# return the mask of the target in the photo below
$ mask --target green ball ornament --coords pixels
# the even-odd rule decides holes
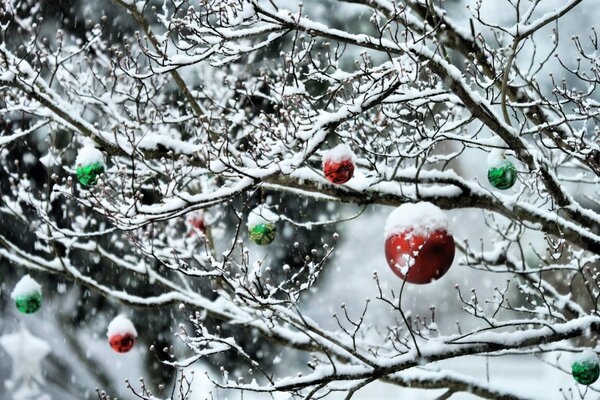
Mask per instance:
[[[600,377],[600,361],[596,353],[590,350],[586,350],[579,355],[572,364],[572,376],[579,384],[586,385],[591,385]]]
[[[28,275],[26,275],[18,282],[11,294],[17,308],[21,313],[28,314],[32,314],[36,312],[41,308],[42,302],[41,286],[33,279]]]
[[[252,227],[249,232],[250,234],[250,240],[259,245],[269,245],[275,239],[276,235],[276,226],[271,223],[262,223],[264,224],[259,224]]]
[[[16,307],[21,313],[28,314],[32,314],[36,312],[41,308],[42,302],[42,295],[40,292],[36,292],[29,295],[17,297],[15,300]]]
[[[276,238],[276,227],[275,223],[280,219],[280,216],[274,213],[265,205],[260,205],[249,212],[247,223],[248,230],[251,241],[259,245],[268,245]]]
[[[98,176],[104,172],[104,168],[103,164],[99,163],[94,163],[94,164],[78,167],[76,171],[77,176],[80,183],[86,186],[92,186],[96,184]]]
[[[515,167],[513,163],[508,160],[504,159],[488,169],[488,180],[492,186],[498,189],[502,190],[506,190],[510,188],[515,184],[517,177],[517,172]]]
[[[79,150],[76,160],[76,174],[79,181],[82,185],[88,186],[92,186],[96,184],[99,176],[105,171],[104,155],[100,150],[89,144],[87,144]]]

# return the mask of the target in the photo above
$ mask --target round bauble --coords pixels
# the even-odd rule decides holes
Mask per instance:
[[[36,312],[41,308],[42,302],[41,286],[29,275],[25,275],[17,284],[11,294],[11,298],[15,301],[15,305],[20,312],[26,314],[31,314]]]
[[[96,184],[98,178],[104,171],[104,156],[102,152],[92,146],[84,146],[80,150],[76,159],[76,171],[77,177],[80,183],[86,186],[92,186]]]
[[[494,164],[489,167],[487,174],[488,180],[491,185],[496,188],[502,190],[506,190],[512,187],[515,183],[517,179],[517,171],[513,163],[507,159],[503,159]]]
[[[275,239],[276,235],[276,225],[269,223],[264,223],[262,224],[254,225],[249,232],[251,241],[259,245],[267,245],[271,243]]]
[[[250,238],[251,241],[259,245],[268,245],[276,238],[276,227],[275,222],[279,220],[279,216],[271,211],[267,206],[261,205],[251,211],[248,217],[247,225]]]
[[[206,222],[204,218],[203,214],[198,214],[193,216],[188,219],[188,222],[192,228],[189,233],[190,236],[194,236],[198,231],[203,234],[205,234],[207,229]]]
[[[410,283],[419,284],[429,283],[442,277],[451,267],[455,253],[455,245],[453,237],[448,229],[448,222],[444,213],[436,206],[426,201],[414,204],[403,204],[391,213],[386,223],[385,255],[389,266],[396,275]]]
[[[120,353],[125,353],[129,351],[133,348],[136,338],[131,334],[127,334],[121,335],[117,334],[109,337],[109,343],[111,347],[115,352]]]
[[[323,158],[323,169],[326,179],[335,184],[343,184],[349,181],[353,176],[355,168],[353,160],[353,154],[348,146],[344,144],[340,144],[326,153]]]
[[[593,350],[585,350],[576,357],[572,365],[572,376],[577,382],[583,385],[591,385],[597,380],[600,375],[600,361],[598,356]]]
[[[112,320],[108,326],[107,331],[107,336],[109,340],[109,344],[114,351],[118,353],[125,353],[131,350],[136,342],[137,332],[132,322],[127,318],[125,316],[119,315]]]

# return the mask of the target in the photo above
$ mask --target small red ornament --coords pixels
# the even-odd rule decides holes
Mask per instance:
[[[411,231],[390,236],[385,243],[385,255],[390,267],[395,274],[408,282],[416,284],[425,284],[440,278],[448,271],[452,264],[455,253],[455,244],[452,235],[444,230],[437,230],[426,236],[412,234]]]
[[[131,350],[136,342],[137,332],[133,324],[129,319],[122,315],[119,315],[114,318],[108,326],[107,331],[107,335],[111,348],[118,353],[125,353]]]
[[[133,348],[136,339],[132,334],[128,333],[123,335],[117,334],[114,335],[109,338],[109,344],[113,350],[119,353],[125,353],[129,351]]]
[[[198,214],[188,219],[188,223],[194,228],[189,232],[188,236],[193,236],[195,233],[196,228],[198,230],[204,234],[206,233],[206,223],[202,214]]]
[[[448,271],[452,264],[455,253],[455,245],[453,237],[448,230],[448,221],[445,213],[436,206],[427,202],[421,202],[414,204],[403,204],[391,213],[386,223],[385,230],[385,256],[389,266],[396,275],[410,283],[419,284],[425,284],[440,278]]]
[[[325,154],[323,158],[323,168],[326,179],[335,184],[342,184],[347,182],[352,178],[354,171],[353,154],[348,146],[344,144],[341,144],[332,149]]]

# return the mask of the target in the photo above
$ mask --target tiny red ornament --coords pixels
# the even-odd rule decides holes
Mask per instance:
[[[326,153],[323,158],[323,169],[326,179],[335,184],[343,184],[349,181],[353,176],[355,168],[353,161],[353,154],[349,147],[344,144],[340,144]]]
[[[441,278],[451,267],[455,253],[455,243],[452,235],[448,230],[448,221],[444,213],[436,206],[426,201],[414,204],[404,204],[399,207],[391,214],[386,223],[385,257],[391,270],[402,279],[414,284],[425,284]]]
[[[196,229],[203,233],[204,235],[206,232],[206,223],[203,215],[201,214],[192,217],[188,219],[189,224],[192,226],[192,231],[191,229],[188,235],[192,236],[196,233],[195,231]]]
[[[122,315],[119,315],[114,318],[108,326],[107,331],[107,336],[109,340],[109,344],[114,351],[118,353],[125,353],[131,350],[135,344],[137,336],[137,332],[133,324],[129,319]]]
[[[115,334],[109,338],[109,344],[113,350],[119,353],[125,353],[131,350],[135,343],[135,338],[132,334],[128,333],[123,335],[119,334]]]

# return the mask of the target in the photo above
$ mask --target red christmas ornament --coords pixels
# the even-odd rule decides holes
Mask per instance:
[[[455,253],[455,245],[453,237],[447,230],[447,220],[443,212],[431,203],[422,202],[415,204],[404,204],[391,214],[386,225],[385,255],[389,266],[396,275],[410,283],[419,284],[425,284],[440,278],[448,271],[452,264]]]
[[[135,337],[131,334],[125,334],[123,335],[117,334],[109,337],[109,344],[113,350],[119,353],[125,353],[131,350],[135,343]]]
[[[426,236],[412,234],[412,232],[408,232],[391,236],[385,241],[385,252],[386,258],[390,267],[395,274],[408,282],[416,284],[425,284],[438,279],[444,275],[449,269],[452,264],[455,253],[455,247],[454,240],[451,234],[444,230],[438,230]]]
[[[344,160],[340,162],[325,161],[324,166],[324,173],[326,178],[331,182],[335,184],[342,184],[348,182],[352,178],[354,171],[354,163],[350,160]]]
[[[107,335],[111,348],[118,353],[125,353],[131,350],[135,343],[137,336],[137,332],[132,322],[127,318],[125,316],[119,315],[112,320],[107,329]]]
[[[200,214],[190,218],[188,221],[189,223],[194,229],[190,230],[189,235],[189,236],[193,236],[195,234],[195,228],[196,229],[202,232],[204,235],[206,232],[206,223],[202,214]]]
[[[353,154],[347,145],[341,144],[326,153],[323,159],[323,168],[326,179],[335,184],[342,184],[347,182],[352,178],[354,171]]]

